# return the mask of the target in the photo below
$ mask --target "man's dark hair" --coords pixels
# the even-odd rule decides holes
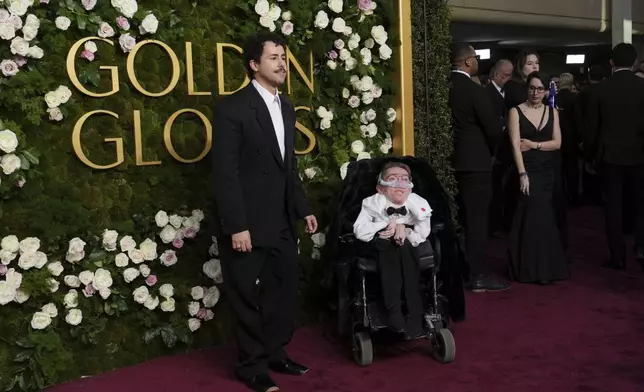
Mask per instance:
[[[254,79],[254,75],[255,71],[251,68],[250,63],[252,60],[259,64],[264,48],[265,42],[271,42],[279,46],[282,46],[286,51],[286,41],[284,37],[278,34],[269,32],[261,32],[248,38],[245,44],[244,51],[244,58],[246,71],[250,79]]]
[[[450,59],[452,68],[457,69],[461,67],[461,62],[471,55],[471,45],[467,43],[454,43],[451,47],[451,55]]]
[[[613,49],[611,58],[613,63],[615,67],[622,68],[631,68],[635,63],[637,59],[637,52],[635,48],[632,44],[624,43],[618,43]]]
[[[596,81],[598,82],[603,80],[604,78],[604,70],[602,66],[600,65],[594,65],[590,67],[588,76],[590,81]]]
[[[392,161],[384,164],[379,177],[383,179],[384,179],[388,170],[394,168],[400,168],[406,171],[411,179],[412,175],[410,167],[408,165],[401,162]]]

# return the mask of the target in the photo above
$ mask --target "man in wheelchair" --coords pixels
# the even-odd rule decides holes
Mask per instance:
[[[379,175],[376,189],[377,193],[363,200],[361,211],[353,226],[356,239],[369,244],[370,252],[377,261],[384,305],[387,312],[387,327],[397,333],[405,333],[411,337],[423,334],[423,321],[424,307],[419,289],[420,277],[420,263],[419,246],[425,243],[431,231],[431,224],[430,220],[432,211],[427,201],[412,191],[413,186],[410,167],[402,162],[391,161],[385,164]]]

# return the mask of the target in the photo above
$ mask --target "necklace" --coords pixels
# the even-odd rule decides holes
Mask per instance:
[[[534,105],[530,103],[527,103],[527,106],[532,109],[539,109],[543,107],[543,103],[541,103]]]

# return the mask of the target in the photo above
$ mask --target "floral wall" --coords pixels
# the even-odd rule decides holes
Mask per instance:
[[[209,157],[195,163],[182,163],[173,158],[163,142],[164,124],[173,113],[188,107],[210,118],[218,92],[217,71],[225,71],[224,90],[236,90],[245,79],[241,55],[226,51],[224,64],[217,62],[216,43],[243,45],[244,37],[261,29],[282,32],[299,64],[307,71],[309,52],[313,53],[315,93],[291,68],[292,90],[289,97],[296,105],[312,108],[298,112],[298,121],[315,133],[316,145],[312,152],[300,156],[300,170],[309,197],[323,228],[327,225],[339,184],[350,161],[391,153],[391,128],[397,117],[392,103],[396,92],[392,78],[398,41],[393,28],[396,19],[393,2],[382,0],[240,0],[0,0],[0,271],[0,387],[9,390],[35,390],[82,376],[95,374],[173,352],[221,343],[229,334],[230,319],[220,287],[222,280],[217,248],[209,228],[211,183]],[[129,54],[144,40],[159,40],[173,50],[178,60],[179,83],[169,93],[156,98],[140,93],[126,71]],[[139,86],[154,93],[166,89],[174,72],[168,52],[156,45],[144,45],[131,60]],[[312,314],[318,299],[324,232],[311,237],[301,236],[302,282],[302,321]],[[175,121],[170,138],[175,152],[182,157],[197,157],[207,142],[202,121],[197,115],[182,115]],[[70,49],[80,38],[101,37],[84,43],[72,59],[82,86],[93,93],[110,92],[114,78],[107,66],[118,67],[118,92],[99,98],[86,95],[71,83],[65,64]],[[94,169],[82,163],[72,145],[73,127],[84,114],[98,109],[118,114],[90,117],[77,138],[83,154],[96,165],[108,165],[117,159],[118,144],[122,143],[123,162],[108,170]],[[214,93],[210,95],[190,95],[187,80],[188,66],[185,42],[191,42],[195,91]],[[137,148],[145,162],[158,161],[155,165],[137,165]],[[302,135],[298,149],[308,142]]]

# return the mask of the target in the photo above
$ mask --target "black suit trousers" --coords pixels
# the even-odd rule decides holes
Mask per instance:
[[[605,202],[605,214],[607,235],[612,263],[621,263],[625,261],[624,226],[624,192],[630,192],[632,199],[632,215],[634,222],[635,245],[644,250],[644,166],[622,166],[604,163],[601,172]]]
[[[268,372],[268,362],[277,362],[286,359],[285,347],[293,336],[297,305],[297,289],[299,272],[297,262],[297,246],[290,227],[281,231],[278,243],[271,247],[254,248],[249,253],[237,252],[232,249],[231,237],[223,237],[219,239],[220,253],[226,295],[237,317],[236,339],[238,347],[237,372],[242,376],[251,377]]]
[[[493,192],[492,183],[491,172],[456,172],[456,178],[458,185],[458,196],[460,220],[465,229],[466,251],[466,258],[473,275],[485,273],[485,258],[488,239],[488,230],[489,208]]]

